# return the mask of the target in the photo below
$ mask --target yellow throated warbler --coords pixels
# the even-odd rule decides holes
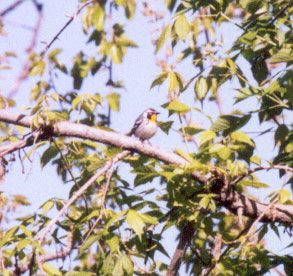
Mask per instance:
[[[151,108],[150,108],[146,110],[135,120],[135,122],[133,127],[131,130],[128,134],[129,136],[134,135],[140,139],[141,140],[145,140],[150,138],[155,135],[158,126],[157,121],[157,115],[160,113],[155,110]]]

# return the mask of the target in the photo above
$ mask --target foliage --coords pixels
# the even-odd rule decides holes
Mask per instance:
[[[184,259],[186,273],[192,275],[262,275],[283,264],[285,272],[289,275],[293,260],[289,255],[279,256],[265,248],[264,237],[273,230],[281,239],[281,229],[289,232],[289,228],[283,228],[277,223],[259,223],[255,229],[250,228],[256,218],[236,216],[219,204],[212,189],[214,181],[202,184],[190,175],[194,171],[207,175],[213,168],[223,173],[239,192],[251,199],[253,189],[269,188],[267,184],[254,173],[263,168],[279,168],[280,187],[269,195],[270,204],[293,204],[291,193],[293,186],[292,170],[286,169],[292,167],[293,151],[292,111],[293,107],[292,36],[292,2],[288,0],[260,1],[223,1],[165,0],[157,6],[165,5],[165,11],[171,18],[161,30],[153,50],[158,59],[160,72],[149,87],[163,86],[159,93],[165,93],[168,101],[160,106],[169,113],[169,121],[160,123],[160,128],[170,136],[175,135],[170,130],[173,125],[180,126],[178,132],[184,143],[183,147],[174,146],[174,151],[191,164],[183,168],[170,164],[164,164],[155,158],[138,154],[131,155],[123,160],[134,178],[126,176],[118,170],[100,176],[81,198],[69,207],[65,215],[60,218],[53,231],[41,245],[35,238],[66,203],[64,199],[53,198],[44,203],[34,214],[20,218],[13,225],[1,223],[0,233],[1,267],[4,275],[15,275],[24,268],[33,275],[120,275],[161,275],[166,273],[169,263],[165,261],[172,257],[173,252],[168,252],[164,245],[169,228],[178,230],[179,238],[188,223],[192,222],[194,234]],[[96,54],[91,56],[86,48],[72,55],[72,64],[63,64],[62,57],[65,50],[49,48],[47,52],[31,53],[29,60],[29,77],[36,81],[30,92],[31,106],[25,108],[33,117],[32,131],[40,127],[40,120],[51,126],[60,121],[78,122],[111,131],[111,113],[119,112],[124,84],[113,77],[113,69],[127,62],[127,50],[138,47],[139,41],[126,35],[127,26],[135,23],[135,17],[140,15],[140,9],[150,18],[160,18],[158,11],[150,7],[146,1],[142,7],[136,0],[103,1],[79,2],[84,5],[81,17],[77,19],[82,28],[89,47],[94,47]],[[62,181],[71,185],[70,198],[83,185],[120,150],[97,142],[72,138],[59,137],[36,143],[30,152],[39,151],[41,166],[54,166]],[[253,134],[247,131],[254,123],[254,132],[261,136],[272,132],[276,150],[272,154],[271,160],[264,160],[258,153],[258,145]],[[10,200],[1,193],[0,204],[2,221],[16,210],[10,204],[24,205],[28,203],[24,198]],[[19,141],[25,130],[1,123],[2,132],[1,143]],[[220,103],[220,92],[228,85],[234,88],[233,109],[228,115],[220,111],[225,103]],[[105,71],[110,74],[105,79],[104,88],[94,93],[86,92],[82,89],[91,78],[105,76]],[[51,80],[54,74],[71,78],[73,90],[69,92],[57,92],[55,85],[58,79]],[[228,50],[221,46],[225,41],[218,33],[226,35],[230,28],[240,30],[239,35]],[[55,248],[62,248],[61,263],[50,263],[46,256]],[[13,52],[0,53],[0,70],[11,70],[5,63],[16,56]],[[199,126],[189,119],[195,114],[210,123],[208,127]],[[14,106],[13,100],[1,96],[1,108]],[[5,32],[5,17],[0,18],[0,30],[3,37]],[[171,65],[166,54],[169,50],[176,63]],[[188,65],[193,76],[186,75],[182,67]],[[168,242],[176,243],[176,237],[168,237]],[[72,261],[69,267],[65,261],[69,255]],[[194,144],[198,147],[196,151],[190,151]],[[247,108],[246,102],[253,103]],[[17,94],[14,99],[19,104]],[[214,106],[207,111],[206,106]],[[22,158],[29,158],[30,153]]]

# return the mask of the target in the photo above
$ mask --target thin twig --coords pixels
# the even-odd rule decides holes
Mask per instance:
[[[16,93],[23,82],[28,77],[29,73],[30,66],[32,61],[31,62],[30,56],[33,52],[34,49],[36,45],[37,39],[40,29],[43,18],[42,5],[40,4],[35,3],[36,8],[38,12],[39,16],[35,26],[33,30],[33,33],[30,45],[28,47],[26,50],[27,54],[27,59],[22,69],[20,74],[14,84],[10,92],[9,93],[8,98],[12,98]]]
[[[76,191],[70,199],[50,222],[42,232],[41,232],[37,235],[37,239],[38,239],[40,244],[42,244],[44,240],[44,239],[47,234],[57,222],[62,215],[64,214],[71,204],[73,204],[90,186],[94,184],[98,177],[99,177],[108,171],[111,167],[114,164],[118,162],[122,159],[131,154],[131,151],[126,150],[118,154],[113,158],[111,160],[107,161],[105,165],[94,175],[77,191]]]
[[[42,55],[46,55],[45,54],[52,45],[59,37],[62,32],[69,26],[74,19],[78,16],[82,9],[90,4],[94,3],[97,0],[90,0],[85,2],[84,2],[70,18],[66,23],[60,30],[47,45],[45,49],[42,53]]]
[[[285,7],[278,12],[271,22],[271,24],[275,24],[274,23],[286,10],[287,9],[291,6],[293,5],[293,1],[290,1]]]
[[[243,179],[249,175],[250,175],[258,171],[265,170],[269,170],[273,169],[280,170],[291,171],[289,172],[293,173],[293,168],[290,167],[285,165],[276,165],[272,166],[264,166],[258,167],[254,169],[252,169],[247,172],[246,173],[239,176],[233,180],[232,185],[234,185],[236,184]]]
[[[9,6],[1,12],[0,13],[0,17],[2,17],[6,15],[8,13],[12,11],[18,6],[24,2],[24,0],[19,0],[15,2]]]
[[[105,209],[106,199],[107,193],[109,189],[110,183],[111,178],[114,171],[115,170],[111,169],[107,176],[107,181],[104,190],[102,200],[101,208],[99,216],[96,220],[91,228],[87,234],[85,239],[86,241],[94,230],[97,225],[101,220],[103,216],[103,209]]]
[[[58,150],[64,163],[66,168],[75,184],[79,189],[81,188],[73,174],[69,165],[67,161],[67,160],[63,154],[62,150],[60,149],[53,136],[52,140],[55,146]],[[86,211],[88,214],[88,206],[86,198],[84,194],[82,194],[82,198],[83,198],[85,205]]]
[[[63,259],[69,255],[70,255],[73,245],[73,230],[71,229],[68,233],[67,237],[66,246],[65,248],[62,248],[62,250],[44,255],[39,255],[38,258],[38,264],[40,268],[44,262],[52,261],[55,260],[59,259]],[[30,255],[28,256],[28,260],[30,260],[29,262],[21,265],[20,270],[22,276],[28,269],[30,274],[28,275],[33,275],[33,271],[35,263],[37,257],[35,251]],[[12,275],[17,276],[16,271],[12,271]]]

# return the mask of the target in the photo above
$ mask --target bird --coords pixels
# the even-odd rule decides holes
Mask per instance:
[[[158,124],[157,119],[157,115],[160,113],[156,111],[156,110],[152,108],[148,108],[141,114],[138,117],[135,121],[134,125],[131,130],[127,135],[129,136],[133,135],[140,139],[141,141],[150,139],[150,138],[154,136],[157,131]]]

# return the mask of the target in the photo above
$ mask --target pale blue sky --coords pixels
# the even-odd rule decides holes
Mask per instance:
[[[166,95],[167,85],[163,85],[159,88],[149,89],[151,84],[159,70],[155,64],[154,49],[150,42],[150,26],[138,10],[134,22],[130,22],[126,28],[128,36],[138,44],[139,49],[129,49],[122,65],[115,66],[113,72],[114,80],[123,79],[126,90],[120,90],[121,96],[120,113],[112,113],[112,128],[119,132],[126,133],[131,127],[136,117],[146,108],[152,107],[161,112],[159,120],[163,121],[168,120],[166,111],[159,106],[167,102]],[[23,210],[22,215],[27,211],[31,212],[40,206],[42,202],[53,197],[63,198],[67,199],[70,185],[63,185],[61,180],[56,176],[55,167],[46,166],[42,171],[39,165],[39,159],[42,152],[32,154],[33,162],[24,161],[25,173],[21,173],[22,169],[18,161],[8,166],[9,172],[6,177],[5,183],[0,186],[0,190],[8,194],[22,194],[27,196],[32,206]],[[18,21],[33,27],[32,20],[36,18],[36,12],[32,13],[31,2],[26,2],[14,12],[5,17],[4,24],[9,36],[0,36],[0,54],[4,51],[14,51],[22,58],[23,45],[28,45],[32,33],[15,25]],[[44,1],[44,19],[42,23],[40,36],[38,42],[37,50],[42,50],[46,46],[41,42],[49,42],[68,19],[67,15],[72,15],[77,7],[77,1],[51,0]],[[64,49],[59,59],[71,67],[73,54],[81,50],[94,54],[96,50],[93,46],[85,45],[87,39],[82,33],[79,17],[70,25],[53,45],[52,49],[60,47]],[[14,60],[16,67],[13,71],[0,72],[0,92],[7,96],[22,65],[18,58]],[[173,132],[168,136],[161,131],[150,141],[154,144],[172,150],[175,145],[185,148],[178,134]],[[105,78],[98,74],[87,79],[81,93],[90,93],[99,92],[105,96],[110,90],[104,87]],[[258,138],[254,135],[258,150],[256,154],[265,159],[270,160],[274,149],[272,142],[273,133]],[[272,189],[258,192],[254,195],[262,200],[268,193],[279,188],[282,184],[277,176],[277,172],[262,172],[260,180],[270,185]],[[224,112],[229,113],[233,108],[233,99],[235,83],[231,84],[227,83],[220,89],[221,97],[224,102]],[[35,80],[33,77],[22,85],[15,99],[18,104],[17,109],[24,105],[30,105],[29,96],[30,89]],[[275,234],[268,234],[267,239],[267,247],[277,253],[291,253],[282,249],[290,242],[287,237],[281,242]],[[239,30],[226,24],[219,31],[218,35],[223,36],[225,49],[229,47],[239,33]],[[72,88],[72,79],[58,73],[56,84],[58,91],[69,92]],[[190,66],[190,60],[186,60],[176,68],[186,80],[198,72]],[[193,97],[193,85],[182,96],[182,101],[191,105],[200,107],[200,103],[195,103]],[[218,110],[214,103],[204,104],[204,111],[215,118],[218,116]],[[194,111],[191,118],[202,127],[209,128],[209,123]],[[166,247],[171,257],[176,245],[173,232],[170,241],[166,237]],[[244,130],[249,131],[259,130],[258,121],[254,118]],[[256,103],[252,101],[240,102],[237,106],[243,110],[250,109]],[[249,66],[243,61],[241,67],[251,77]],[[5,0],[0,2],[0,11],[12,1]],[[175,129],[179,128],[178,121],[175,125]],[[175,115],[170,118],[176,120]],[[197,150],[191,146],[191,150]],[[21,58],[22,63],[26,60]]]

